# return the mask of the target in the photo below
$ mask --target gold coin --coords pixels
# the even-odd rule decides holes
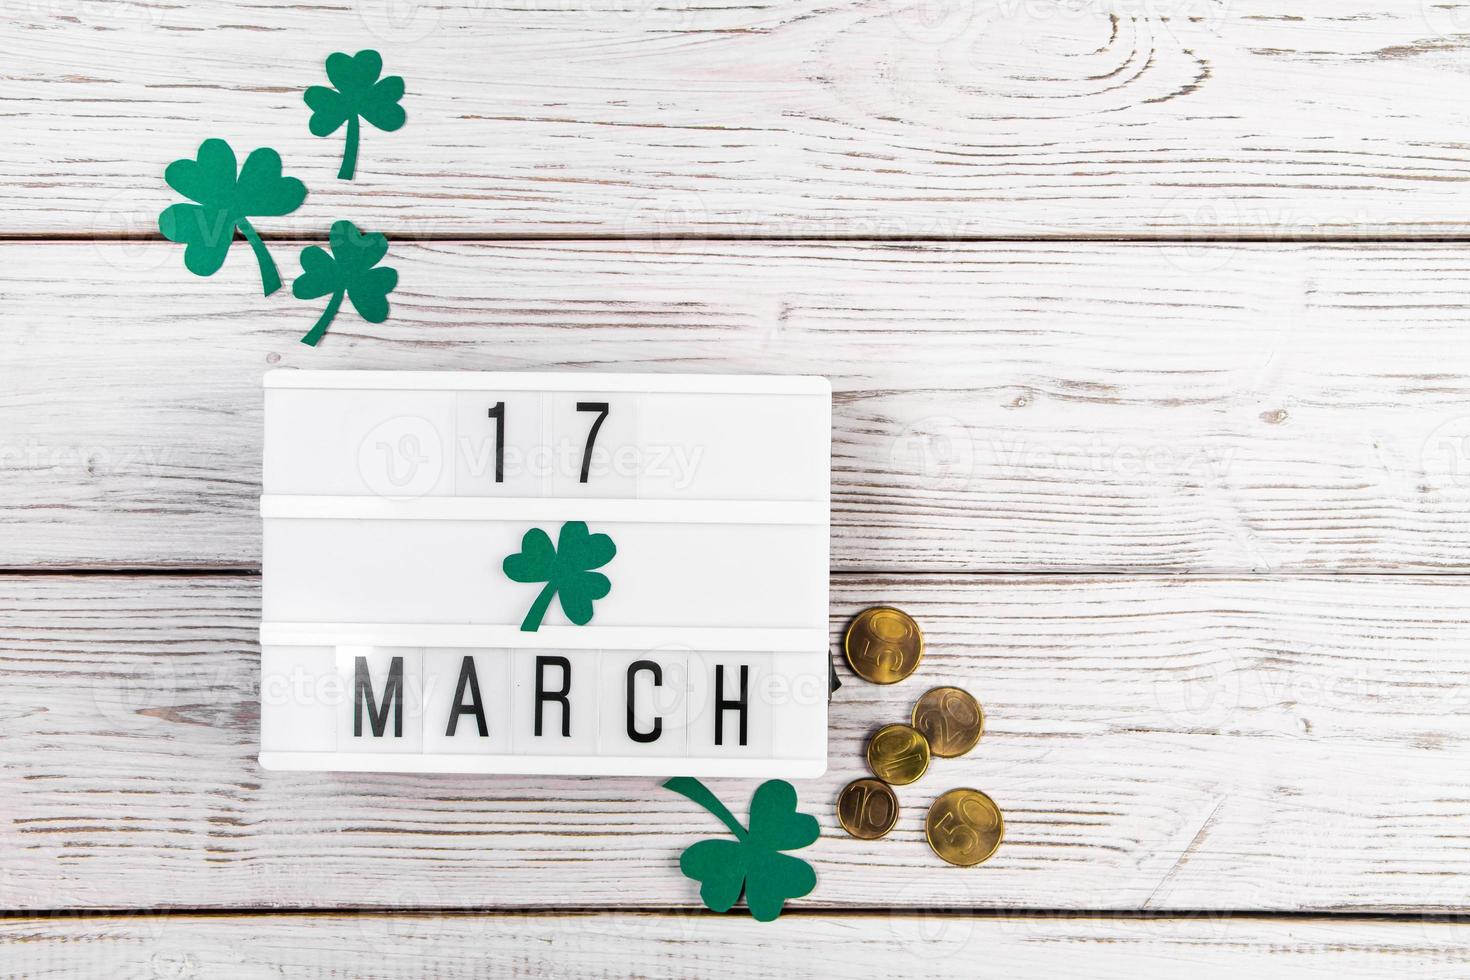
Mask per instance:
[[[849,783],[839,794],[837,805],[837,816],[842,827],[853,837],[866,840],[878,839],[886,835],[895,825],[898,814],[898,799],[892,788],[878,779],[862,778]]]
[[[931,849],[943,860],[953,865],[968,867],[982,863],[992,856],[998,848],[1004,835],[1004,824],[1002,814],[992,799],[980,791],[968,788],[956,788],[943,793],[931,806],[925,819],[925,835]]]
[[[981,706],[967,691],[953,687],[938,687],[926,692],[916,703],[912,712],[912,725],[929,740],[933,755],[948,758],[964,755],[976,745],[983,731],[984,718]]]
[[[853,671],[867,681],[883,684],[896,683],[908,677],[917,667],[923,655],[923,635],[916,622],[907,614],[895,608],[879,606],[867,609],[858,614],[848,626],[843,643],[845,656]]]
[[[924,736],[911,726],[902,724],[890,724],[880,729],[869,741],[866,752],[867,761],[870,769],[878,778],[892,785],[906,785],[919,779],[927,769],[930,759],[930,747]]]

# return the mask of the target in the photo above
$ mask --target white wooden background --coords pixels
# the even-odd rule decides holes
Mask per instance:
[[[1176,975],[1465,976],[1470,970],[1470,621],[1470,3],[1442,0],[855,0],[769,4],[584,0],[309,3],[0,3],[0,910],[0,975],[163,977],[594,975],[975,975]],[[832,708],[831,772],[799,789],[822,823],[817,889],[772,926],[702,912],[676,855],[712,829],[706,815],[647,780],[268,774],[256,766],[260,373],[271,367],[820,372],[834,382],[833,635],[863,605],[890,601],[916,614],[932,641],[919,675],[892,689],[845,678]],[[259,221],[288,282],[300,248],[340,217],[389,234],[401,281],[390,321],[372,327],[346,311],[318,351],[296,343],[316,314],[283,292],[264,300],[243,242],[220,275],[197,280],[156,232],[164,166],[210,136],[277,148],[314,193],[295,216]],[[835,791],[860,772],[863,739],[940,682],[967,687],[987,705],[988,733],[977,750],[902,790],[904,816],[888,840],[860,843],[834,825]],[[409,83],[404,131],[365,131],[356,182],[335,181],[342,140],[310,137],[300,96],[329,52],[371,46]],[[922,844],[922,814],[935,794],[962,783],[985,788],[1006,809],[1007,843],[979,870],[942,866]],[[719,791],[743,801],[756,783],[729,781]]]

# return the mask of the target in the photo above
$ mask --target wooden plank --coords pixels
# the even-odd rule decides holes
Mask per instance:
[[[833,635],[854,610],[885,600],[910,610],[927,630],[928,655],[916,676],[894,687],[867,686],[847,673],[832,706],[829,774],[799,785],[804,809],[819,816],[824,836],[809,850],[820,884],[799,907],[1464,911],[1470,907],[1470,854],[1459,844],[1470,809],[1470,775],[1460,763],[1469,737],[1470,582],[1456,577],[1364,576],[1314,578],[839,576],[834,584]],[[676,870],[682,848],[722,831],[707,814],[648,779],[269,773],[257,768],[257,583],[251,576],[50,576],[0,577],[0,678],[3,736],[0,908],[689,907],[695,889]],[[920,783],[901,789],[902,817],[888,839],[861,843],[837,830],[832,808],[839,787],[862,773],[861,747],[879,725],[903,719],[922,690],[945,683],[967,687],[987,706],[988,734],[968,757],[937,761]],[[937,794],[963,784],[988,791],[1007,813],[1007,840],[992,862],[967,872],[942,865],[923,844],[922,815]],[[755,781],[714,780],[740,816]]]
[[[244,244],[215,281],[187,275],[174,245],[24,243],[0,246],[0,294],[9,327],[0,333],[0,567],[257,567],[259,550],[260,374],[269,367],[548,369],[819,373],[834,382],[834,567],[845,570],[1266,571],[1463,569],[1470,556],[1470,356],[1463,329],[1470,302],[1470,250],[1462,246],[1157,246],[1102,244],[535,243],[395,245],[390,260],[403,274],[390,321],[371,327],[347,312],[317,351],[296,343],[318,312],[287,294],[261,299]],[[276,246],[284,268],[295,250]]]
[[[1407,974],[1424,979],[1462,977],[1470,963],[1470,926],[1455,922],[1194,916],[1179,918],[857,915],[824,918],[794,915],[770,925],[737,916],[620,914],[574,915],[314,915],[148,916],[0,920],[0,959],[17,975],[36,980],[82,976],[227,976],[235,980],[349,976],[363,980],[402,980],[432,976],[449,980],[515,973],[528,976],[785,978],[794,973],[846,978],[910,976],[973,978],[980,962],[989,976],[1086,976],[1106,980],[1177,976],[1181,969],[1203,980],[1231,980],[1243,976],[1289,976],[1345,980]]]
[[[545,3],[328,4],[240,1],[204,4],[19,5],[5,14],[5,145],[0,165],[0,233],[150,233],[169,193],[160,179],[167,163],[219,135],[243,149],[274,145],[314,192],[296,216],[260,222],[268,232],[321,233],[340,216],[395,233],[988,237],[992,236],[1251,233],[1288,241],[1316,235],[1465,234],[1470,211],[1463,185],[1470,175],[1470,108],[1460,96],[1470,28],[1470,6],[1457,0],[1131,0],[915,3],[911,0],[737,5],[709,0],[660,6]],[[344,137],[311,137],[302,90],[325,81],[322,63],[329,51],[376,47],[407,81],[408,126],[394,135],[367,129],[354,183],[335,180]]]

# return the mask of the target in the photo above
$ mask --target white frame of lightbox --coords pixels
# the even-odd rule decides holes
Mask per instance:
[[[532,634],[507,625],[286,622],[261,622],[262,648],[365,646],[402,648],[625,650],[678,646],[698,655],[733,651],[808,656],[823,684],[813,756],[716,759],[705,756],[655,756],[434,753],[369,753],[346,751],[260,751],[259,762],[267,770],[649,776],[684,774],[717,777],[817,777],[827,770],[827,702],[825,686],[830,660],[828,628],[621,627],[545,625]],[[813,500],[747,500],[461,496],[426,495],[402,498],[362,495],[261,494],[261,515],[266,522],[297,519],[370,520],[557,520],[565,517],[569,506],[590,521],[821,526],[830,542],[830,464],[824,467],[820,494]],[[825,378],[806,376],[765,376],[387,371],[329,371],[276,369],[264,375],[265,389],[377,391],[680,394],[816,396],[823,400],[826,457],[830,460],[831,387]],[[828,585],[824,575],[820,619],[826,622]],[[825,553],[821,565],[830,571]]]

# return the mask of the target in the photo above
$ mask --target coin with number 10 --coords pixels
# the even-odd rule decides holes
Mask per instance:
[[[868,840],[877,839],[886,835],[895,825],[898,814],[898,799],[892,788],[880,780],[868,778],[862,778],[849,783],[838,796],[837,813],[840,824],[852,837]]]

